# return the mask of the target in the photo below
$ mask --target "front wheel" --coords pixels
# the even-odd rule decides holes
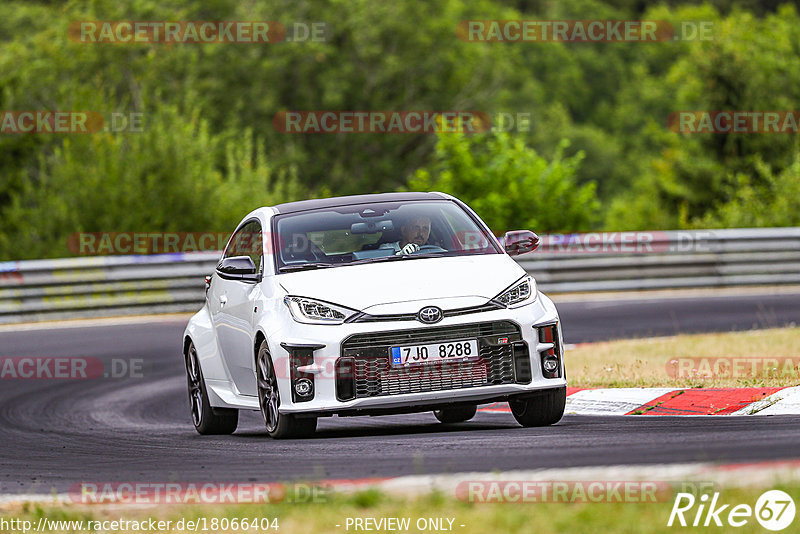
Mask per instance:
[[[434,415],[440,422],[445,424],[465,422],[471,419],[476,415],[477,408],[476,404],[471,406],[446,408],[433,411]]]
[[[280,397],[276,375],[269,353],[267,342],[263,341],[259,349],[256,360],[257,384],[260,409],[263,417],[268,434],[275,439],[281,439],[311,436],[315,431],[318,418],[299,418],[290,414],[281,414],[279,410],[280,402]]]
[[[548,426],[557,423],[562,417],[565,411],[566,395],[566,387],[563,387],[554,389],[546,390],[534,396],[528,396],[509,400],[509,406],[514,417],[521,426],[528,427]]]
[[[211,408],[208,395],[194,344],[190,342],[185,355],[185,362],[187,374],[188,391],[191,409],[192,421],[198,434],[207,435],[232,434],[236,429],[238,424],[238,409]]]

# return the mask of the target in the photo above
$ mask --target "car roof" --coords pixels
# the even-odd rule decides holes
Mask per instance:
[[[295,213],[315,209],[383,202],[400,201],[435,200],[449,199],[443,194],[432,192],[402,192],[400,193],[388,193],[346,196],[318,199],[305,200],[280,204],[272,207],[279,214]]]

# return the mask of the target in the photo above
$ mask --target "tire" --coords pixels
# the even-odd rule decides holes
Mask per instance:
[[[558,422],[562,417],[565,411],[566,395],[566,387],[562,387],[545,391],[535,396],[528,396],[509,400],[509,406],[514,417],[521,426],[525,427],[536,427],[552,425]]]
[[[269,436],[274,439],[280,439],[309,437],[313,435],[316,429],[317,417],[301,418],[288,414],[281,414],[279,410],[280,402],[280,395],[274,369],[269,352],[267,342],[263,341],[259,348],[256,358],[256,369],[258,394],[260,410]]]
[[[435,417],[442,423],[448,424],[464,422],[470,420],[476,415],[477,405],[470,406],[465,406],[448,408],[444,408],[440,410],[436,410],[433,412]]]
[[[238,410],[234,409],[214,408],[210,406],[208,393],[204,381],[196,350],[193,343],[190,343],[185,354],[185,360],[187,375],[187,381],[192,421],[197,432],[202,435],[218,435],[231,434],[236,430],[238,423]]]

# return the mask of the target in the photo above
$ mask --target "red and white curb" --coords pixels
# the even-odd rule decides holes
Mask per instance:
[[[800,415],[800,386],[794,387],[730,388],[695,388],[691,389],[671,388],[621,388],[595,389],[567,388],[566,414],[589,415],[682,415]],[[506,413],[510,411],[506,403],[496,403],[482,408],[480,411]]]

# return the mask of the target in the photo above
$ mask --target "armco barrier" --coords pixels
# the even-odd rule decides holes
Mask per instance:
[[[0,324],[51,319],[195,311],[200,307],[204,297],[204,277],[212,272],[220,256],[219,252],[163,254],[149,256],[114,256],[11,262],[0,262]]]
[[[741,229],[591,234],[577,234],[573,236],[544,236],[540,250],[518,257],[519,264],[535,277],[541,290],[552,292],[604,291],[793,284],[800,284],[800,228]]]
[[[539,250],[518,257],[519,264],[535,277],[544,292],[578,292],[761,285],[800,284],[800,228],[753,229],[587,234],[544,236]],[[218,251],[144,256],[115,256],[11,262],[0,262],[0,324],[47,319],[196,311],[204,300],[203,277],[212,272],[220,256]]]

